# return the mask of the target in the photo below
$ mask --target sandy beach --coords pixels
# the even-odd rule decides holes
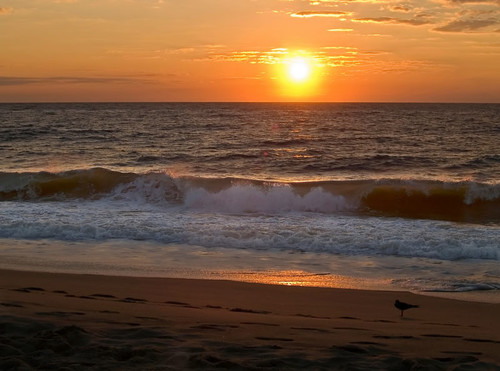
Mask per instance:
[[[73,370],[96,369],[100,370],[121,369],[161,370],[200,369],[351,369],[355,370],[376,369],[443,369],[500,370],[500,319],[500,305],[435,298],[408,293],[265,285],[226,281],[125,277],[27,272],[2,270],[0,293],[0,370],[58,369]],[[393,304],[395,299],[419,305],[419,309],[409,309],[402,318]]]

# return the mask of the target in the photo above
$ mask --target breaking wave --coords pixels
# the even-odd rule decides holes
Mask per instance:
[[[264,213],[268,214],[298,212],[343,213],[423,219],[433,219],[490,224],[500,224],[500,184],[487,184],[468,181],[460,182],[448,182],[425,180],[405,180],[397,179],[342,181],[284,182],[272,182],[235,178],[174,177],[166,173],[154,172],[144,174],[119,172],[101,168],[95,168],[55,173],[44,172],[32,173],[0,173],[0,201],[37,202],[72,200],[76,199],[93,200],[133,201],[162,206],[181,206],[213,212],[232,213]]]

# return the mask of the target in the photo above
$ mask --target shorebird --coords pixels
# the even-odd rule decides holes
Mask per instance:
[[[418,308],[419,306],[420,305],[415,305],[402,302],[401,302],[398,300],[396,300],[394,304],[395,307],[401,311],[401,317],[403,317],[403,312],[408,309],[413,308]]]

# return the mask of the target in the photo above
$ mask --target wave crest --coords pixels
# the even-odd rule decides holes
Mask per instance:
[[[36,173],[0,173],[0,200],[46,200],[76,198],[95,198],[110,193],[117,185],[129,182],[137,178],[137,174],[129,173],[121,173],[102,168],[94,168],[82,170],[74,170],[57,173],[42,172]]]
[[[425,180],[404,180],[396,179],[345,181],[272,182],[234,178],[173,177],[165,173],[155,172],[143,174],[119,172],[101,168],[95,168],[57,173],[0,173],[0,201],[43,201],[75,199],[95,200],[102,199],[126,202],[130,201],[154,204],[159,206],[182,205],[187,208],[215,212],[238,213],[280,213],[303,212],[338,213],[346,212],[360,214],[410,218],[433,219],[500,224],[500,184],[487,184],[472,182],[448,182]]]

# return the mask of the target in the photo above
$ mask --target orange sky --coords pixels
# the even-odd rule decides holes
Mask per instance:
[[[388,101],[449,102],[500,102],[500,0],[409,0],[405,1],[345,0],[0,0],[0,102],[45,101]],[[304,82],[293,82],[287,77],[286,68],[295,55],[309,60],[312,77]]]

